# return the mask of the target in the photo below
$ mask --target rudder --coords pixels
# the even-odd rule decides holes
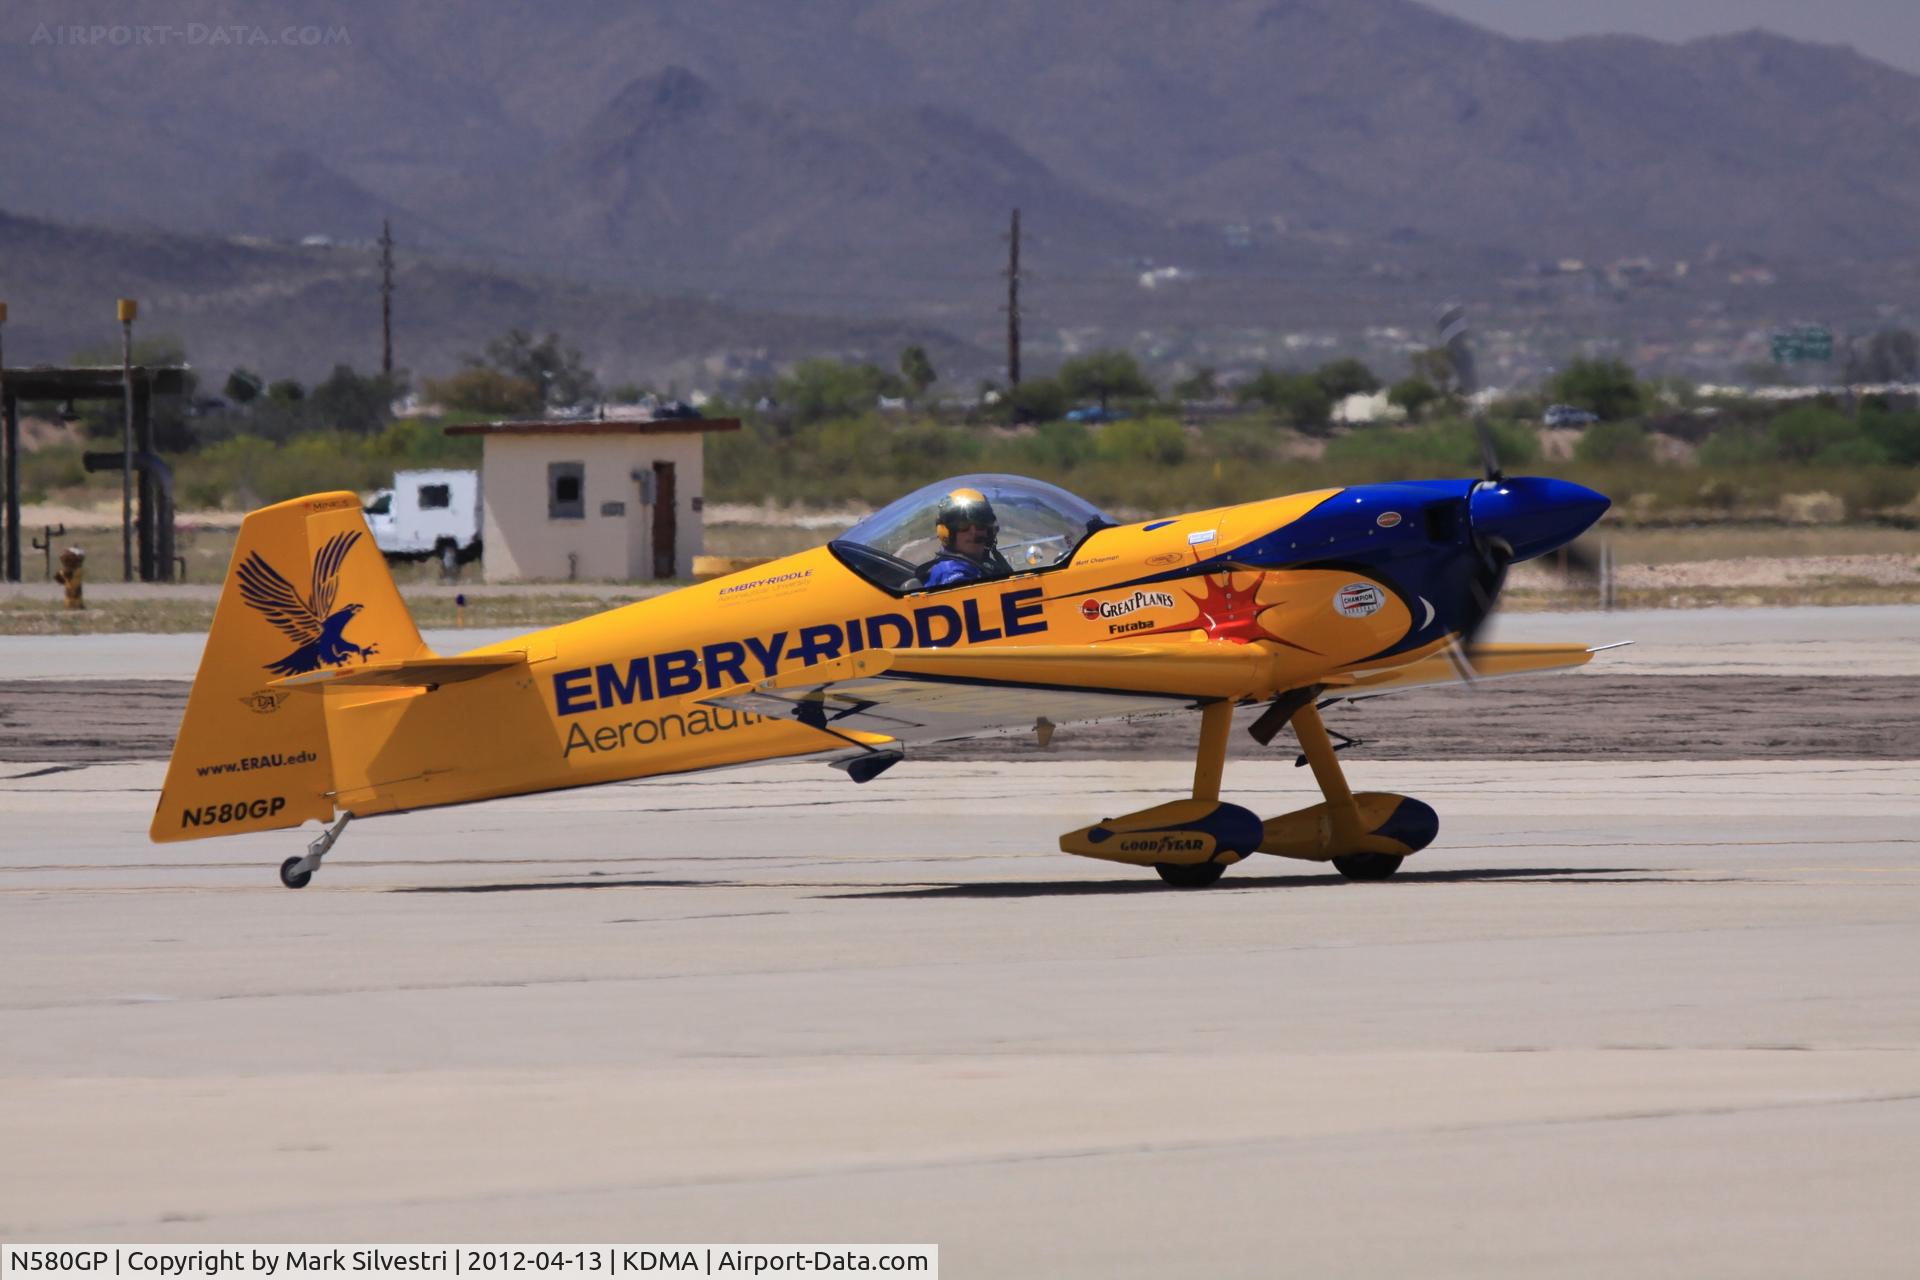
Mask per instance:
[[[379,660],[408,660],[431,656],[401,598],[353,493],[329,493],[300,498],[251,512],[243,522],[174,749],[149,836],[159,843],[297,826],[311,817],[325,822],[334,818],[334,783],[323,698],[269,686],[282,677]]]

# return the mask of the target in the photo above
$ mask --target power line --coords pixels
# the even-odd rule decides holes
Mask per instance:
[[[380,240],[382,277],[381,291],[382,299],[382,376],[391,379],[392,369],[391,300],[393,290],[392,269],[393,264],[392,255],[393,242],[390,231],[390,221],[383,219],[382,235]]]
[[[1019,387],[1021,378],[1020,361],[1019,261],[1020,239],[1020,210],[1016,207],[1012,212],[1010,236],[1010,258],[1007,272],[1008,284],[1008,378],[1010,387]]]

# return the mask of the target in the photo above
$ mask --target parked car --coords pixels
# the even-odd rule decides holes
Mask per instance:
[[[364,509],[377,546],[390,561],[438,558],[448,573],[481,555],[483,511],[480,477],[477,471],[441,469],[396,472],[393,487],[374,492]]]
[[[1127,418],[1128,414],[1096,405],[1079,407],[1066,414],[1066,420],[1086,424],[1097,424],[1121,421]]]
[[[1598,421],[1598,416],[1590,411],[1566,404],[1557,404],[1547,407],[1544,416],[1544,425],[1551,427],[1568,427],[1589,425]]]

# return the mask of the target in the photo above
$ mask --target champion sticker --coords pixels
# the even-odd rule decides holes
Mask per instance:
[[[1397,526],[1402,520],[1400,513],[1393,511],[1388,511],[1380,513],[1376,518],[1376,524],[1382,528],[1392,528]]]
[[[1214,541],[1217,536],[1217,529],[1211,529],[1188,534],[1188,541],[1190,545],[1198,545]]]
[[[1354,583],[1342,588],[1336,595],[1334,602],[1336,610],[1342,615],[1351,618],[1366,617],[1378,612],[1384,605],[1384,596],[1378,588],[1370,584]]]

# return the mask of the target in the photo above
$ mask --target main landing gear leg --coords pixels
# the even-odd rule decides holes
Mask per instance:
[[[1355,848],[1367,833],[1356,802],[1347,783],[1327,732],[1314,703],[1310,700],[1293,713],[1290,723],[1325,799],[1335,847]],[[1404,856],[1384,853],[1357,852],[1332,859],[1335,867],[1350,880],[1384,880],[1400,868]]]
[[[1203,706],[1200,737],[1196,756],[1192,798],[1197,801],[1215,802],[1219,800],[1234,705],[1222,699]],[[1225,864],[1210,861],[1196,864],[1156,864],[1156,870],[1165,883],[1184,888],[1205,887],[1219,880],[1225,869]]]
[[[307,855],[285,859],[280,868],[280,878],[284,886],[293,889],[305,888],[352,817],[352,812],[347,812],[309,844]]]

